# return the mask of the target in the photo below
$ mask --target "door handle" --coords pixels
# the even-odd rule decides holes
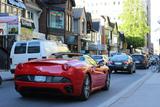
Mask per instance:
[[[28,58],[28,61],[33,60],[38,58]]]

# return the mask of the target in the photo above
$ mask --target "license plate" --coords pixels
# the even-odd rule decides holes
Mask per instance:
[[[140,61],[135,61],[135,63],[140,63]]]
[[[37,82],[45,82],[46,81],[46,77],[44,76],[35,76],[34,80]]]
[[[119,62],[115,62],[116,65],[121,65],[123,63]]]

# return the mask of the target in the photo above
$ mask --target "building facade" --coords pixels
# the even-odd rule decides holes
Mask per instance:
[[[80,51],[81,53],[81,49],[84,50],[86,49],[82,49],[81,46],[84,47],[82,45],[85,43],[82,43],[86,41],[83,41],[87,34],[87,20],[85,8],[74,8],[73,11],[73,26],[72,24],[73,32],[78,36],[74,36],[78,38],[76,43],[78,48],[77,48],[79,53]],[[69,37],[68,40],[71,40]]]
[[[41,33],[39,33],[39,22],[40,14],[42,13],[42,9],[40,8],[39,7],[36,1],[37,0],[24,0],[24,3],[26,7],[26,9],[22,10],[21,21],[21,33],[19,39],[22,40],[30,40],[34,38],[45,39],[45,35]]]
[[[74,0],[61,0],[57,1],[53,0],[39,0],[39,4],[42,10],[39,21],[40,25],[39,30],[40,28],[40,32],[45,34],[47,39],[52,40],[59,41],[67,44],[66,38],[68,37],[66,36],[72,35],[72,22],[73,18],[72,13],[72,7],[76,6]]]
[[[0,63],[0,69],[9,69],[9,64],[10,66],[9,59],[10,51],[12,46],[14,42],[17,38],[20,33],[20,26],[21,28],[20,18],[22,13],[22,9],[23,10],[26,8],[23,2],[24,1],[18,0],[20,1],[14,0],[0,0],[0,60],[4,62]]]

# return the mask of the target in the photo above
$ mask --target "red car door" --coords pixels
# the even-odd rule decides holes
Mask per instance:
[[[97,66],[95,70],[95,71],[97,74],[97,85],[100,86],[104,86],[105,82],[107,76],[105,75],[109,72],[105,70],[108,69],[104,66],[97,67],[99,66]]]
[[[93,89],[94,88],[104,85],[106,77],[106,72],[104,72],[104,68],[98,67],[97,63],[90,57],[88,55],[86,58],[86,62],[92,66],[91,68],[91,72],[92,84]]]

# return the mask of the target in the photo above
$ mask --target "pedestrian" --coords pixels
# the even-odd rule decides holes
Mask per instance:
[[[159,53],[158,64],[158,72],[160,72],[160,55]]]
[[[2,83],[2,79],[0,75],[0,86]]]

